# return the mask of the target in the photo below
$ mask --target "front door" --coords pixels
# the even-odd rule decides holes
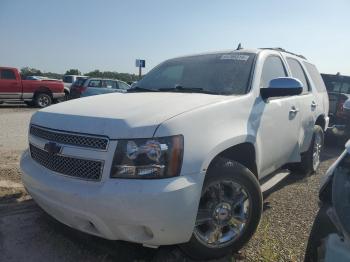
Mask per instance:
[[[300,125],[300,112],[297,96],[292,96],[288,97],[281,97],[271,98],[265,101],[260,98],[260,102],[257,104],[256,108],[260,117],[257,129],[257,140],[260,159],[258,165],[261,177],[265,176],[276,170],[286,163],[291,162],[299,161],[300,159],[298,140]],[[261,75],[260,88],[268,88],[270,80],[280,77],[287,77],[287,72],[283,63],[280,57],[276,55],[271,55],[266,57],[263,66]]]

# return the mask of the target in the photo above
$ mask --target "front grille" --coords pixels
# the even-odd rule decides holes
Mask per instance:
[[[31,144],[30,145],[30,151],[32,159],[41,165],[50,170],[54,171],[63,175],[84,179],[89,180],[100,180],[102,174],[103,166],[103,161],[88,160],[71,157],[59,155],[54,155]]]
[[[108,146],[108,142],[109,142],[108,138],[90,136],[78,134],[68,133],[59,131],[51,130],[44,128],[39,127],[32,125],[30,128],[30,134],[37,137],[47,140],[60,143],[72,145],[81,147],[94,148],[92,149],[106,150]]]

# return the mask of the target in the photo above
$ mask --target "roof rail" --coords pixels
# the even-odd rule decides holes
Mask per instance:
[[[302,55],[296,54],[288,51],[284,49],[279,47],[274,47],[276,48],[261,48],[259,49],[268,50],[274,50],[276,51],[283,52],[297,56],[306,60],[308,59]]]

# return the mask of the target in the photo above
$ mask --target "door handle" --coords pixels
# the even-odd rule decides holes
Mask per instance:
[[[311,109],[312,107],[313,109],[317,107],[317,103],[314,101],[312,101],[311,105]]]
[[[292,106],[289,112],[292,114],[295,114],[299,112],[299,108],[298,110],[295,106]]]

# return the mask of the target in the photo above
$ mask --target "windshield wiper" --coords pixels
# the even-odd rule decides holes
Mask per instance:
[[[129,89],[128,88],[127,92],[158,92],[158,90],[144,88],[137,86],[134,87]]]
[[[202,88],[189,87],[185,87],[180,85],[175,85],[175,87],[173,88],[162,88],[158,89],[158,91],[162,92],[182,92],[197,93],[214,94],[218,94],[218,93],[206,90]]]

